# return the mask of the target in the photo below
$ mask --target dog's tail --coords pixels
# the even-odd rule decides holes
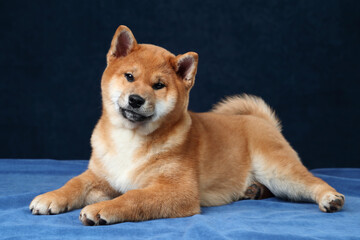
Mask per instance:
[[[264,119],[269,122],[273,125],[281,132],[281,124],[279,120],[276,116],[273,110],[265,103],[263,99],[252,95],[243,94],[239,95],[228,97],[215,105],[213,106],[212,112],[223,114],[240,115],[252,115]]]

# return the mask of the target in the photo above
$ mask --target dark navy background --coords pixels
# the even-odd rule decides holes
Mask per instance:
[[[245,92],[263,97],[276,111],[283,123],[283,133],[309,168],[326,167],[360,167],[359,125],[360,113],[359,90],[360,86],[360,1],[336,0],[280,1],[276,0],[218,1],[185,0],[179,1],[161,0],[157,1],[22,1],[0,1],[0,79],[0,158],[31,158],[88,159],[91,151],[89,141],[92,130],[101,113],[100,79],[106,64],[105,57],[115,30],[121,24],[127,25],[133,32],[139,43],[152,43],[163,47],[176,54],[192,51],[199,53],[200,60],[196,83],[191,93],[190,109],[196,111],[206,111],[224,96]]]

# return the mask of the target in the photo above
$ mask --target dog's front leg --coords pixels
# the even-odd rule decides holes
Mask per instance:
[[[109,194],[103,190],[108,188],[105,182],[99,179],[96,175],[91,172],[91,170],[88,170],[76,177],[75,177],[69,181],[61,188],[38,196],[34,198],[29,207],[32,213],[37,215],[56,214],[69,211],[73,209],[81,208],[86,204],[109,199],[107,196]]]
[[[162,178],[144,189],[130,190],[121,196],[111,200],[101,202],[86,206],[81,212],[79,217],[84,225],[100,225],[111,224],[128,221],[140,221],[161,218],[170,218],[191,216],[200,212],[200,207],[198,191],[197,187],[192,185],[193,181],[189,181],[174,183],[172,179]]]

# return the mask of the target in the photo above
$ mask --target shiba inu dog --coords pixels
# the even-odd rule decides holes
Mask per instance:
[[[30,203],[30,209],[33,214],[56,214],[84,207],[80,214],[80,219],[84,225],[101,225],[129,221],[140,221],[159,218],[185,217],[200,213],[200,206],[216,206],[247,198],[262,198],[271,191],[275,196],[295,201],[303,200],[316,202],[322,212],[334,212],[340,210],[344,203],[344,196],[322,180],[312,175],[302,164],[297,154],[281,134],[281,126],[270,107],[260,98],[247,95],[230,97],[216,105],[210,113],[194,113],[187,110],[190,90],[194,84],[198,61],[198,56],[194,51],[176,56],[161,47],[147,44],[138,44],[131,31],[125,26],[119,26],[112,40],[110,49],[107,55],[107,66],[103,74],[101,85],[103,113],[94,130],[91,138],[92,152],[88,168],[84,173],[72,179],[59,189],[38,196]]]

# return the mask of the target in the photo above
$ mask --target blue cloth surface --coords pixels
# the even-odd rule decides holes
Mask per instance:
[[[222,206],[202,208],[202,213],[191,217],[171,219],[160,219],[135,223],[129,222],[106,226],[97,226],[93,227],[83,226],[78,218],[80,210],[75,210],[64,214],[40,216],[31,214],[28,208],[29,203],[37,195],[60,187],[73,177],[81,173],[86,169],[88,161],[74,161],[2,159],[0,165],[0,239],[121,239],[270,239],[360,239],[360,169],[316,169],[311,172],[323,179],[346,196],[346,203],[342,211],[330,214],[324,213],[319,210],[317,205],[310,203],[293,203],[274,198],[262,200],[245,200]]]

